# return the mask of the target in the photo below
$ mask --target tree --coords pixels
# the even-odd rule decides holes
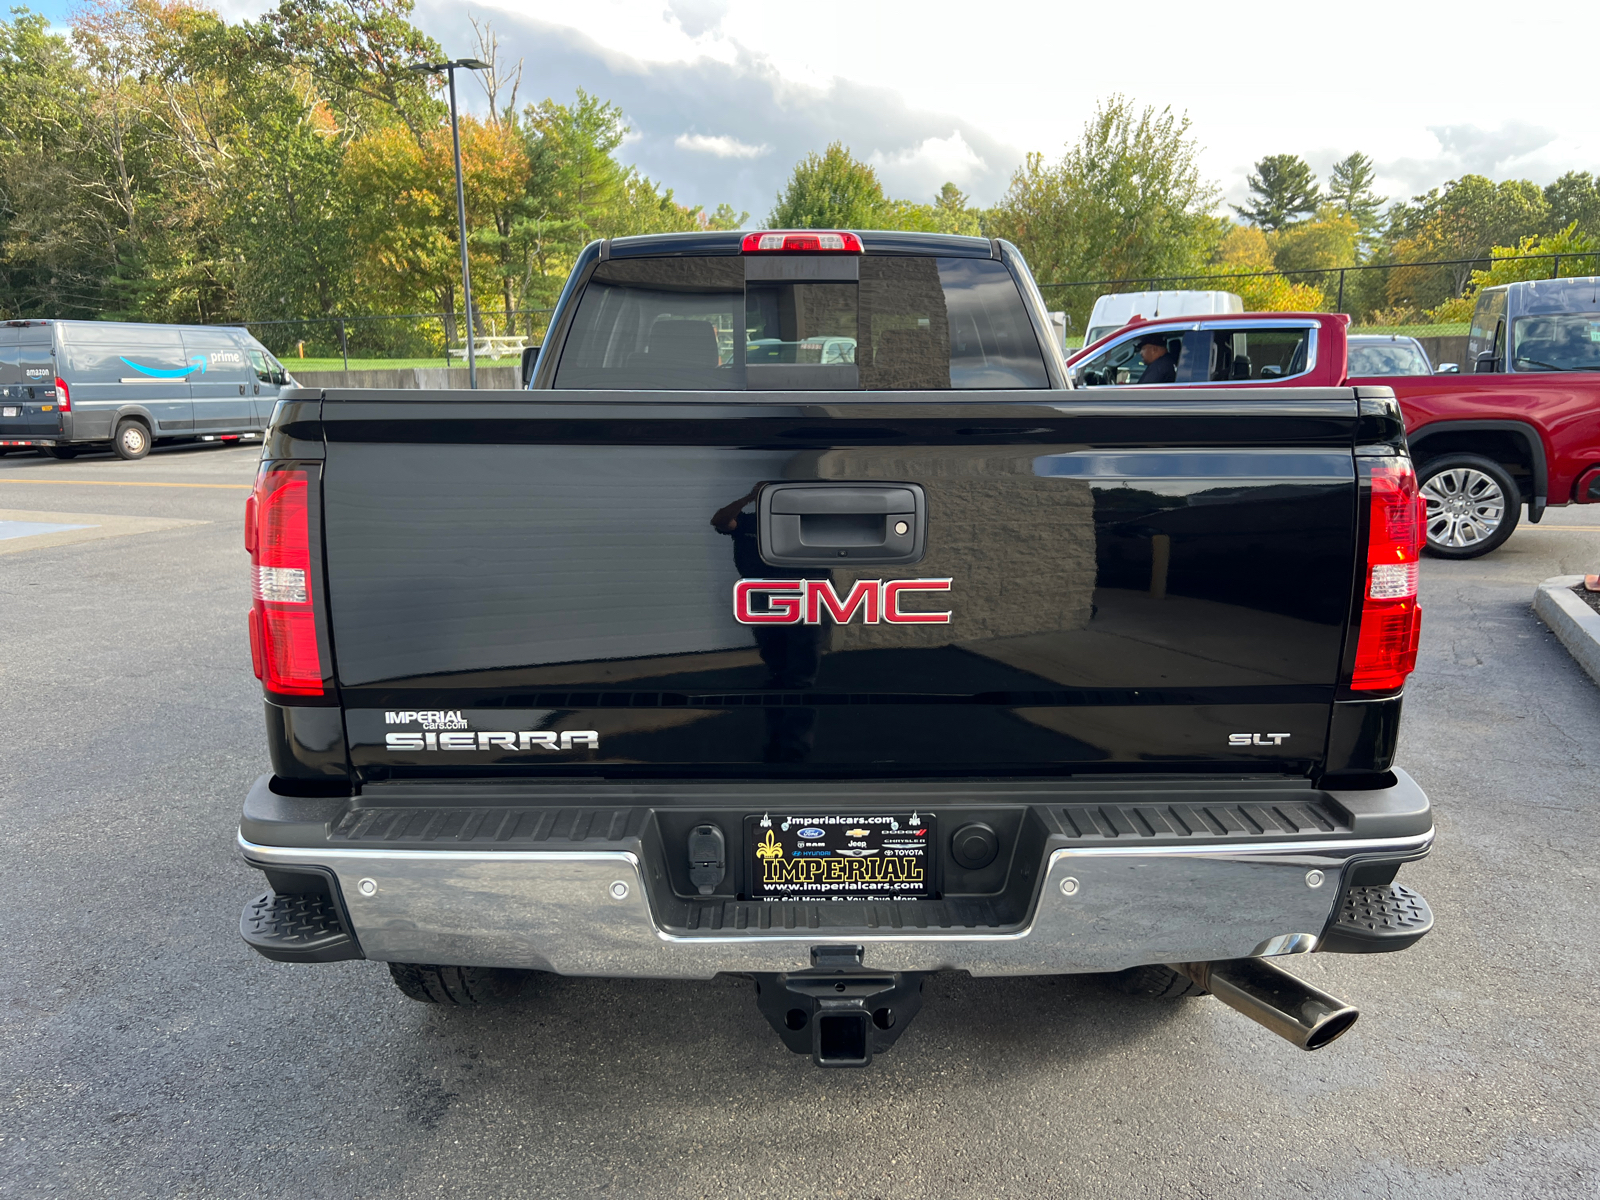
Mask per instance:
[[[1332,308],[1337,302],[1339,289],[1336,269],[1350,265],[1356,260],[1360,231],[1356,221],[1330,203],[1321,207],[1313,220],[1298,222],[1285,228],[1265,233],[1264,239],[1275,269],[1286,272],[1291,282],[1317,288],[1321,298],[1316,308]]]
[[[735,211],[731,205],[723,201],[711,214],[704,214],[702,209],[703,227],[709,230],[721,230],[730,231],[742,228],[750,216],[748,211]]]
[[[1447,261],[1454,265],[1401,269],[1389,272],[1385,290],[1391,306],[1427,309],[1464,293],[1476,260],[1488,259],[1495,247],[1516,246],[1520,240],[1547,232],[1550,209],[1543,190],[1529,181],[1508,181],[1498,184],[1482,176],[1469,174],[1404,203],[1391,206],[1388,233],[1391,256],[1400,263]]]
[[[1028,154],[999,203],[984,216],[984,232],[1016,242],[1041,280],[1145,279],[1191,274],[1204,269],[1224,223],[1212,213],[1219,196],[1214,186],[1200,176],[1197,147],[1187,117],[1148,107],[1140,110],[1126,97],[1115,96],[1099,105],[1077,142],[1068,145],[1060,161],[1048,164],[1041,154]],[[1084,294],[1067,305],[1081,322],[1094,298],[1086,289],[1070,289]]]
[[[1354,221],[1363,238],[1370,238],[1379,230],[1381,222],[1380,213],[1386,198],[1376,194],[1373,187],[1376,172],[1371,160],[1361,152],[1354,152],[1333,165],[1326,198],[1336,211]]]
[[[1245,206],[1232,206],[1237,213],[1252,224],[1269,231],[1278,230],[1315,211],[1321,200],[1315,176],[1303,159],[1291,154],[1279,154],[1266,157],[1256,163],[1256,171],[1246,178],[1253,199]]]
[[[1255,226],[1233,226],[1220,242],[1214,256],[1215,286],[1234,292],[1243,300],[1246,311],[1316,311],[1322,306],[1323,294],[1320,288],[1271,273],[1279,270],[1269,246],[1269,235]]]
[[[1600,178],[1591,177],[1587,172],[1568,172],[1544,189],[1552,229],[1561,230],[1574,223],[1578,230],[1588,234],[1600,236]]]
[[[1438,323],[1470,321],[1476,302],[1476,293],[1484,288],[1513,282],[1564,277],[1590,276],[1600,272],[1600,237],[1579,230],[1575,221],[1553,235],[1522,238],[1515,246],[1496,246],[1491,253],[1491,266],[1485,270],[1473,270],[1465,293],[1429,311],[1427,316]],[[1540,255],[1561,255],[1560,259],[1535,257]]]
[[[104,302],[106,282],[115,272],[121,215],[94,190],[103,167],[87,146],[83,122],[90,82],[67,39],[50,32],[49,20],[42,16],[15,9],[9,21],[0,20],[0,317],[93,316]]]
[[[361,287],[392,311],[413,311],[426,306],[444,313],[446,341],[453,343],[460,338],[454,316],[459,299],[460,274],[452,140],[448,126],[427,130],[419,146],[402,127],[391,127],[352,142],[344,162],[345,186],[362,201],[355,209],[353,233],[363,252],[358,272]],[[460,119],[461,150],[470,264],[475,279],[492,286],[507,262],[499,252],[497,215],[521,200],[527,176],[527,160],[516,131],[465,116]]]
[[[811,153],[796,166],[766,223],[772,228],[879,229],[888,203],[875,169],[857,159],[837,140],[821,154]]]
[[[568,106],[549,99],[525,109],[520,127],[529,164],[523,207],[510,232],[521,262],[523,302],[552,304],[578,252],[590,239],[656,232],[689,231],[700,227],[697,211],[677,203],[670,189],[666,191],[615,157],[629,130],[618,107],[578,89],[576,102]],[[742,224],[747,215],[723,205],[717,210],[718,218]]]
[[[357,132],[368,132],[398,118],[420,145],[426,131],[444,119],[447,107],[432,93],[445,85],[441,79],[411,71],[412,64],[443,59],[441,47],[410,22],[414,0],[281,0],[278,8],[267,14],[266,22],[276,37],[276,47],[284,59],[308,70],[314,83],[346,123],[354,123]]]
[[[935,198],[933,209],[939,232],[977,236],[981,236],[981,219],[979,211],[970,205],[969,197],[952,182],[945,182]]]

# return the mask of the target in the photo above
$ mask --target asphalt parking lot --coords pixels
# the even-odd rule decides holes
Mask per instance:
[[[1424,564],[1422,661],[1408,697],[1401,761],[1433,796],[1440,834],[1434,855],[1402,876],[1431,900],[1439,926],[1417,949],[1395,956],[1309,956],[1291,968],[1363,1008],[1357,1029],[1326,1052],[1304,1055],[1216,1002],[1130,1003],[1090,979],[932,980],[918,1023],[868,1071],[819,1071],[778,1044],[742,980],[674,983],[547,979],[502,1011],[438,1011],[402,998],[380,963],[286,966],[257,958],[237,937],[239,907],[262,886],[232,847],[239,800],[266,764],[257,685],[249,670],[241,518],[256,447],[160,450],[141,462],[0,457],[0,520],[86,527],[0,540],[0,929],[1,1196],[1155,1196],[1589,1196],[1600,1190],[1600,1038],[1595,1029],[1600,913],[1600,693],[1530,612],[1536,582],[1600,565],[1600,508],[1557,511],[1484,561]]]

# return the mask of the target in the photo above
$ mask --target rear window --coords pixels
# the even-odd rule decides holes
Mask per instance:
[[[777,256],[621,260],[599,264],[587,286],[564,345],[555,380],[556,388],[728,390],[901,390],[1041,388],[1048,386],[1044,362],[1016,284],[1004,264],[993,260],[922,257],[784,257],[785,270],[773,270]]]
[[[1351,343],[1348,352],[1347,376],[1353,377],[1409,375],[1431,375],[1431,369],[1420,348],[1414,343],[1408,342]]]

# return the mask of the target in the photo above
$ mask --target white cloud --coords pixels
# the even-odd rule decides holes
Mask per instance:
[[[676,138],[673,144],[679,149],[699,153],[704,153],[725,159],[753,159],[769,154],[773,148],[769,144],[752,145],[730,136],[694,134],[685,132]]]
[[[1462,89],[1459,64],[1482,59],[1484,22],[1499,11],[1486,0],[1461,0],[1442,24],[1434,7],[1353,0],[1332,23],[1314,9],[1287,9],[1268,0],[1237,0],[1234,21],[1185,25],[1184,42],[1153,74],[1142,58],[1094,53],[1126,36],[1125,11],[1028,0],[999,0],[984,10],[985,21],[1017,33],[998,54],[950,31],[968,28],[972,6],[951,0],[923,0],[910,21],[904,4],[863,4],[858,0],[808,0],[800,26],[792,6],[746,0],[467,0],[509,38],[509,58],[525,55],[543,94],[567,97],[577,85],[623,105],[644,137],[629,147],[629,161],[688,195],[757,210],[768,203],[795,161],[837,139],[876,165],[891,196],[924,199],[948,179],[983,204],[995,202],[1028,149],[1054,159],[1079,136],[1097,102],[1115,94],[1189,115],[1200,148],[1200,170],[1232,201],[1243,200],[1252,163],[1273,152],[1304,154],[1324,181],[1331,162],[1360,149],[1379,167],[1378,190],[1392,198],[1411,195],[1475,168],[1497,179],[1525,175],[1541,183],[1600,161],[1600,125],[1551,116],[1587,112],[1591,77],[1580,69],[1518,75],[1503,87]],[[1566,44],[1589,44],[1600,36],[1600,5],[1560,0],[1523,0],[1518,15],[1527,25],[1562,29]],[[418,0],[418,18],[452,54],[469,52],[458,0]],[[771,146],[770,153],[753,157],[675,141],[682,130],[712,130],[746,146]],[[1428,46],[1403,72],[1373,46],[1376,27],[1385,46]],[[1249,86],[1217,76],[1217,62],[1249,62]],[[1316,89],[1331,64],[1338,64],[1338,95]],[[273,0],[211,0],[223,7],[265,7]],[[1174,20],[1188,8],[1163,0],[1154,7]],[[1260,96],[1291,96],[1290,104],[1251,104]],[[1541,145],[1546,125],[1559,135]]]
[[[919,144],[886,155],[881,151],[874,151],[869,161],[881,172],[893,174],[910,174],[929,177],[938,176],[941,183],[947,180],[961,183],[988,169],[988,165],[968,144],[959,130],[954,130],[948,138],[928,137]]]

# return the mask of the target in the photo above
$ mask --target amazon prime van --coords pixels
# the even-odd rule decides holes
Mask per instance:
[[[264,431],[281,387],[294,382],[280,363],[244,329],[225,326],[182,326],[108,322],[20,320],[0,323],[0,452],[16,446],[33,446],[57,458],[71,458],[91,447],[107,445],[124,460],[142,458],[154,444],[170,441],[255,436]]]

